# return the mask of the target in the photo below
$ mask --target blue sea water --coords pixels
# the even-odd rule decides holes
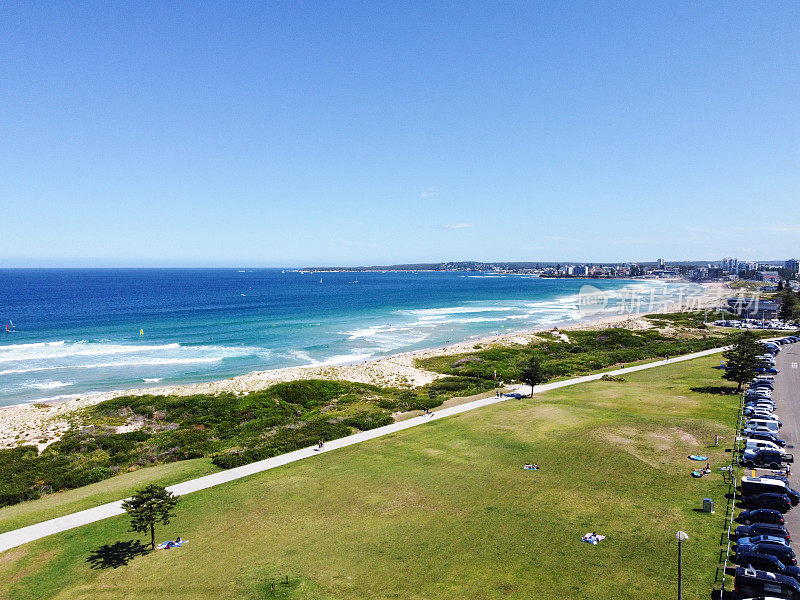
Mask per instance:
[[[79,396],[86,393],[220,379],[249,372],[286,366],[352,363],[416,349],[441,346],[458,341],[587,319],[603,312],[618,312],[623,305],[642,311],[697,291],[698,285],[652,281],[545,279],[528,276],[484,273],[434,272],[334,272],[314,273],[268,269],[21,269],[0,271],[0,405]],[[603,300],[589,311],[579,301],[582,288],[588,284],[600,290]]]

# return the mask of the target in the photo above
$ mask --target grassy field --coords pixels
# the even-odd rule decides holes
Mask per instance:
[[[78,488],[44,496],[39,499],[0,508],[0,533],[82,510],[129,496],[137,490],[151,483],[167,486],[222,470],[211,463],[209,458],[200,458],[151,467],[120,475],[111,479]]]
[[[714,577],[725,510],[710,515],[698,511],[703,497],[713,497],[722,508],[727,487],[717,471],[702,480],[691,479],[688,454],[710,454],[712,468],[730,461],[724,445],[733,441],[736,397],[696,390],[721,386],[716,356],[628,375],[625,382],[597,382],[556,390],[532,399],[512,400],[310,459],[184,497],[174,522],[156,532],[160,540],[180,535],[190,541],[181,549],[126,558],[102,545],[134,539],[123,516],[47,538],[0,554],[0,599],[223,598],[402,599],[501,598],[667,598],[676,592],[676,530],[685,530],[691,538],[684,545],[684,598],[708,599]],[[609,537],[596,547],[580,542],[582,533],[595,530]],[[520,468],[525,461],[538,461],[542,469],[534,473]],[[722,437],[723,447],[711,445],[715,433]],[[186,468],[187,463],[174,463],[157,468]],[[95,484],[101,486],[118,483],[122,477]],[[119,568],[95,568],[113,563]]]
[[[490,379],[447,377],[414,389],[398,389],[343,381],[299,380],[277,384],[240,396],[234,394],[175,396],[120,396],[86,408],[73,416],[76,424],[59,439],[39,453],[37,446],[25,445],[0,450],[0,507],[38,498],[55,492],[82,487],[130,471],[161,464],[199,458],[209,458],[217,467],[230,468],[313,445],[320,440],[330,440],[395,422],[395,414],[437,407],[451,398],[493,390],[496,384]]]

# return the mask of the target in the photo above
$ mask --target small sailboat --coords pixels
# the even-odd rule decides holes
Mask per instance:
[[[282,274],[285,274],[285,270],[286,269],[282,270]]]
[[[144,335],[143,329],[140,329],[140,331],[139,335],[142,336]]]
[[[323,283],[323,279],[321,278],[320,277],[320,282],[318,283],[322,284]]]

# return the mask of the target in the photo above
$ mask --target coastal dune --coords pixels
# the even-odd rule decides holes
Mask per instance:
[[[335,366],[326,365],[289,367],[248,373],[219,381],[181,385],[150,387],[90,394],[58,402],[41,402],[0,408],[0,449],[20,445],[37,445],[40,450],[59,438],[70,427],[75,413],[83,408],[118,396],[151,394],[164,395],[218,394],[225,393],[242,394],[262,389],[276,383],[304,379],[344,380],[383,386],[416,387],[430,383],[443,375],[417,368],[416,359],[470,352],[477,346],[528,344],[538,332],[554,329],[550,328],[468,340],[443,347],[414,351],[354,364]],[[557,328],[565,333],[561,339],[567,342],[569,330],[594,330],[612,327],[624,327],[630,329],[645,329],[652,326],[641,314],[606,314],[588,322],[566,324]],[[675,312],[683,310],[706,310],[716,307],[729,290],[725,284],[719,283],[704,284],[705,295],[688,298],[665,307],[664,312]]]

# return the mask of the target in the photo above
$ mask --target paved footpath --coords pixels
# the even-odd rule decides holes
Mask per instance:
[[[167,487],[169,491],[179,495],[189,494],[304,459],[441,419],[521,396],[530,394],[531,386],[513,385],[514,393],[499,397],[490,397],[435,411],[432,416],[419,416],[371,430],[362,432],[325,443],[323,451],[318,451],[316,447],[305,448],[282,455],[194,479]],[[54,534],[123,514],[122,499],[92,508],[0,534],[0,552]],[[673,358],[586,376],[536,386],[533,392],[538,393],[597,380],[606,374],[620,375],[693,359],[722,352],[727,348],[716,348]]]

